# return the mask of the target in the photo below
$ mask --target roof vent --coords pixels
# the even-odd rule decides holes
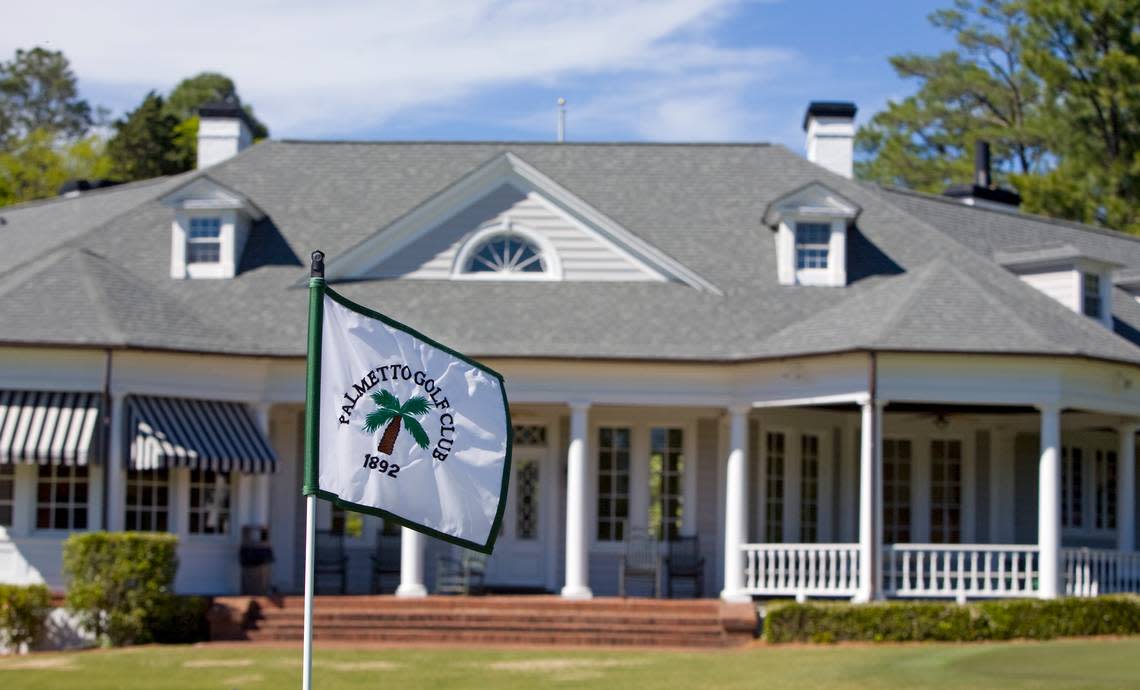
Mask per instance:
[[[70,198],[78,196],[83,192],[114,186],[121,183],[108,179],[72,179],[63,183],[58,190],[58,195],[63,197]]]
[[[1016,191],[996,185],[992,179],[990,146],[987,141],[978,140],[975,144],[975,167],[973,185],[952,185],[943,192],[944,196],[959,199],[963,204],[1002,208],[1007,210],[1017,208],[1021,202],[1021,197]]]

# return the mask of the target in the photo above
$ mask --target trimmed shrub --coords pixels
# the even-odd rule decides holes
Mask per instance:
[[[51,609],[51,597],[48,588],[43,585],[0,585],[0,642],[10,650],[18,650],[22,645],[33,646],[43,635]]]
[[[1125,635],[1140,633],[1140,598],[1128,595],[1086,599],[1030,600],[1007,600],[961,605],[943,602],[897,602],[862,604],[833,603],[775,604],[769,607],[764,619],[764,638],[773,643],[802,642],[872,641],[876,642],[1005,640],[1018,638],[1049,639],[1062,636]]]
[[[172,596],[171,591],[178,564],[176,555],[177,537],[171,534],[125,532],[119,533],[96,532],[71,535],[64,544],[63,553],[64,572],[69,581],[66,606],[78,617],[80,624],[102,642],[115,646],[153,641],[150,628],[155,616]]]
[[[153,642],[164,644],[186,644],[209,640],[209,626],[207,616],[209,601],[206,597],[192,596],[167,595],[160,600],[157,608],[147,616],[147,628]]]

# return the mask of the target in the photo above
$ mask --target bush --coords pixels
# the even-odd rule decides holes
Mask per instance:
[[[33,646],[43,634],[51,608],[51,597],[46,585],[0,585],[0,642],[10,650],[18,650],[22,645]]]
[[[150,625],[172,596],[171,590],[177,569],[177,536],[163,533],[118,533],[96,532],[72,535],[64,544],[63,557],[64,571],[69,580],[67,606],[78,618],[81,626],[101,640],[115,646],[153,641]]]
[[[804,642],[873,641],[877,642],[1002,640],[1019,638],[1046,639],[1063,636],[1124,635],[1140,633],[1140,598],[1127,595],[1087,599],[1029,600],[1009,600],[961,605],[939,602],[898,602],[863,604],[827,603],[793,604],[775,604],[768,609],[764,621],[764,638],[773,643]]]
[[[162,598],[155,610],[151,611],[147,618],[147,627],[152,642],[164,644],[186,644],[209,640],[209,624],[206,616],[209,606],[209,601],[206,597],[190,596],[180,596],[171,594]]]

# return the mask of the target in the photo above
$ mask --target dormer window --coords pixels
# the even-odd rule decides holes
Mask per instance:
[[[846,264],[847,230],[861,211],[859,206],[821,183],[811,183],[776,200],[768,207],[763,221],[776,230],[777,280],[783,285],[828,286],[843,286],[847,283]]]
[[[220,261],[221,251],[221,218],[214,216],[209,217],[190,217],[186,251],[186,263],[191,264],[215,264]]]
[[[797,270],[827,269],[829,255],[831,235],[831,227],[830,223],[805,222],[798,222],[795,229],[795,244],[796,266]]]
[[[466,240],[456,255],[452,277],[462,279],[503,280],[560,280],[562,276],[561,264],[553,246],[541,236],[514,223],[509,219],[482,228]]]
[[[1100,277],[1097,273],[1083,273],[1083,314],[1099,321],[1102,317],[1103,304],[1101,296]]]
[[[170,276],[176,279],[207,279],[230,278],[236,275],[252,224],[264,217],[264,213],[245,196],[203,175],[161,198],[163,204],[173,209],[170,239]]]

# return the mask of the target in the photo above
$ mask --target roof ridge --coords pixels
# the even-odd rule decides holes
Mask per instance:
[[[51,204],[71,202],[77,199],[89,199],[96,196],[110,195],[114,193],[139,189],[162,182],[185,173],[177,173],[170,175],[166,175],[127,182],[108,187],[84,191],[75,196],[64,196],[60,195],[28,200],[5,206],[0,206],[0,216],[7,212],[45,206]]]
[[[887,192],[940,203],[963,209],[1017,217],[1032,221],[1061,226],[1108,236],[1113,238],[1140,242],[1140,236],[1110,228],[1102,227],[1065,219],[1051,217],[1040,214],[1027,212],[1019,210],[1006,210],[984,206],[965,204],[958,200],[927,192],[871,182],[864,183]]]
[[[89,287],[97,316],[109,333],[121,343],[127,342],[127,335],[113,315],[107,296],[105,286],[88,269],[88,262],[95,260],[116,266],[111,262],[95,252],[85,247],[67,249],[68,255],[78,257],[82,263],[81,280]]]
[[[729,147],[750,148],[773,147],[774,143],[762,141],[751,142],[715,141],[689,141],[667,142],[641,141],[581,141],[517,140],[455,140],[451,139],[367,140],[333,139],[321,140],[309,139],[283,138],[264,140],[268,143],[314,145],[511,145],[572,147],[579,146],[595,147],[599,146],[664,147]]]

